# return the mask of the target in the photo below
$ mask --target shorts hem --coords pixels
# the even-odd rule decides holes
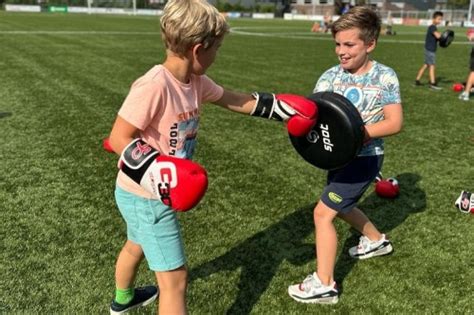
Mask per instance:
[[[181,259],[166,265],[166,266],[150,264],[150,262],[148,265],[150,270],[154,271],[155,272],[164,272],[174,270],[186,264],[186,259]]]
[[[338,213],[343,214],[345,214],[349,212],[354,208],[357,206],[357,202],[341,207],[334,206],[334,203],[330,202],[329,198],[326,198],[324,194],[323,196],[321,196],[320,200],[324,205]]]

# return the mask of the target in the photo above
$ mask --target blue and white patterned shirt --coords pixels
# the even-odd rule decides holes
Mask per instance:
[[[390,104],[401,104],[401,100],[399,82],[396,74],[393,69],[375,61],[372,61],[372,67],[367,73],[360,75],[354,75],[344,69],[339,65],[334,66],[328,70],[319,78],[313,92],[331,91],[342,95],[352,102],[359,112],[365,124],[368,125],[384,120],[383,107]],[[360,152],[358,156],[364,156],[381,155],[384,153],[383,140],[380,138],[375,138],[365,145]]]

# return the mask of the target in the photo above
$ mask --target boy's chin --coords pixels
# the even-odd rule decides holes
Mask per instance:
[[[352,65],[344,64],[340,64],[343,69],[347,71],[352,72],[358,69],[356,68],[358,67],[356,67]]]

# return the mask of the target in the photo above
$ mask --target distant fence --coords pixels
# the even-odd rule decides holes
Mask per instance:
[[[161,15],[164,11],[153,9],[108,7],[66,6],[68,5],[50,6],[9,4],[5,4],[5,11],[28,12],[52,12],[75,13],[102,14],[150,15]],[[384,24],[391,23],[395,25],[429,25],[431,22],[432,11],[378,11]],[[467,10],[444,10],[444,20],[451,25],[455,26],[474,27],[473,21],[467,21]],[[271,13],[233,12],[224,12],[223,15],[230,19],[239,18],[268,19],[274,19],[275,15]],[[317,22],[321,22],[325,19],[323,14],[303,14],[285,13],[283,17],[286,20],[304,20]],[[336,20],[340,17],[335,15],[331,19]]]
[[[378,13],[381,17],[384,24],[390,23],[394,25],[420,25],[425,26],[431,23],[434,10],[430,10],[428,11],[378,11]],[[447,25],[458,26],[466,26],[470,27],[474,26],[473,21],[468,21],[468,10],[441,10],[444,14],[443,19]],[[324,19],[324,15],[322,12],[318,14],[307,14],[285,13],[283,18],[287,20],[308,20],[318,22],[322,22]],[[333,21],[337,20],[339,16],[333,14],[332,19]]]

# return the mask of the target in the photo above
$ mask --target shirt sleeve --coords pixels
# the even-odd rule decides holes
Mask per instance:
[[[223,87],[217,84],[211,79],[207,76],[202,74],[201,79],[201,86],[202,92],[201,103],[212,102],[218,101],[223,95],[224,91]]]
[[[119,116],[136,127],[141,130],[145,130],[152,120],[159,112],[163,97],[163,92],[159,85],[152,81],[143,81],[140,79],[134,82],[121,108],[118,113]]]
[[[313,93],[320,92],[329,91],[333,91],[333,88],[334,74],[331,68],[325,72],[318,80],[313,91]]]
[[[380,80],[383,87],[382,91],[381,100],[381,104],[382,106],[390,104],[401,104],[401,99],[400,88],[398,78],[395,72],[391,69],[381,76]]]

